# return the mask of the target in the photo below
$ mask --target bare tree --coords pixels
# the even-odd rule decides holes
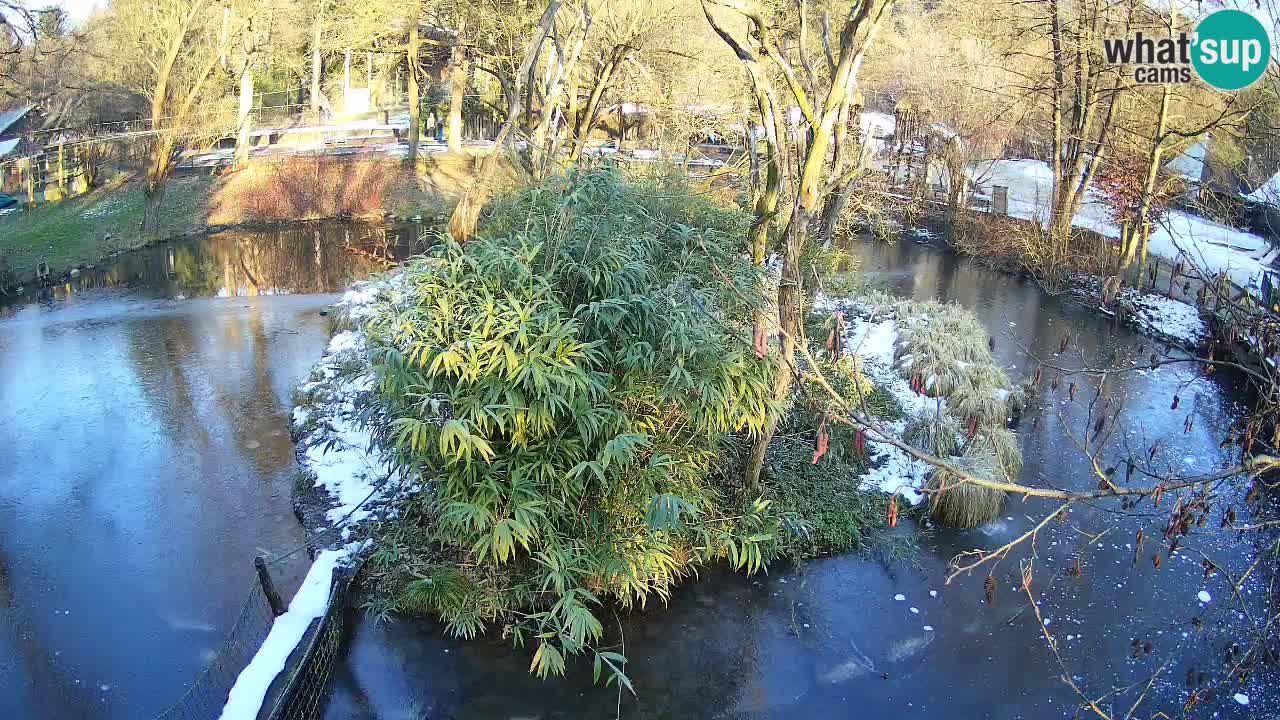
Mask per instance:
[[[846,171],[844,149],[837,147],[837,125],[848,122],[856,95],[858,77],[868,49],[894,4],[893,0],[860,0],[852,4],[835,37],[824,34],[824,46],[830,48],[828,74],[820,78],[804,50],[798,52],[804,74],[802,78],[780,46],[778,28],[765,17],[763,7],[745,0],[702,0],[707,20],[748,69],[755,91],[761,127],[778,127],[780,114],[774,107],[772,81],[761,68],[756,53],[767,58],[783,79],[789,99],[801,114],[808,133],[796,144],[797,182],[782,243],[782,271],[777,294],[778,324],[781,335],[781,361],[774,388],[775,399],[782,404],[790,397],[792,384],[791,366],[796,362],[797,339],[802,337],[801,312],[804,286],[800,255],[812,232],[811,224],[821,219],[824,204],[833,192],[861,170],[856,165]],[[755,53],[716,20],[711,4],[733,10],[748,19],[757,48]],[[746,474],[748,487],[758,486],[765,457],[778,423],[774,417],[754,444]],[[808,3],[798,0],[795,8],[801,21],[808,17]],[[757,204],[757,212],[770,213],[767,202]],[[804,48],[808,38],[801,31],[798,45]],[[768,164],[777,165],[779,155],[775,152]],[[759,234],[753,242],[753,252],[759,246]],[[769,222],[758,214],[756,224]],[[797,21],[797,28],[806,28],[806,22]]]
[[[157,3],[138,0],[119,0],[112,5],[117,23],[116,31],[122,52],[132,52],[142,59],[144,72],[136,73],[135,82],[150,99],[150,124],[154,134],[145,176],[143,230],[154,233],[160,225],[160,208],[181,135],[189,126],[209,88],[223,70],[222,65],[234,43],[247,29],[255,6],[215,2],[211,0],[162,0]]]
[[[8,0],[0,0],[0,87],[7,85],[12,79],[12,74],[23,51],[34,44],[38,37],[38,16],[22,4]]]

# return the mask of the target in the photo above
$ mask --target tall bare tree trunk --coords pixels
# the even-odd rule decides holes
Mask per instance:
[[[615,52],[611,53],[610,58],[597,73],[585,106],[571,117],[574,138],[567,161],[573,163],[579,160],[598,119],[600,104],[618,64],[621,60],[615,48]]]
[[[238,131],[234,162],[236,169],[242,169],[248,164],[250,149],[250,134],[252,126],[251,116],[254,94],[254,77],[251,63],[247,59],[241,74],[239,104]]]
[[[1150,140],[1146,173],[1133,226],[1132,234],[1124,255],[1122,269],[1131,266],[1136,249],[1140,264],[1146,264],[1150,226],[1149,220],[1155,199],[1156,184],[1162,163],[1172,91],[1172,85],[1166,84],[1162,86],[1161,101],[1156,123]],[[1175,7],[1169,18],[1169,31],[1173,33],[1178,21]]]
[[[167,134],[159,134],[156,140],[147,169],[144,185],[144,211],[142,225],[142,232],[150,234],[158,233],[160,222],[160,209],[164,197],[167,178],[171,168],[171,160],[174,147],[172,136]]]
[[[570,117],[574,141],[569,153],[568,162],[572,164],[580,158],[589,137],[597,121],[601,101],[618,67],[627,60],[633,49],[631,42],[640,28],[641,13],[634,13],[621,37],[621,41],[610,50],[605,61],[598,71],[586,106],[581,114],[574,112]]]
[[[564,92],[566,79],[573,75],[587,36],[593,23],[589,2],[583,2],[577,22],[570,34],[577,33],[576,39],[566,53],[557,41],[549,60],[542,90],[543,108],[529,145],[531,165],[537,176],[544,176],[554,160],[555,149],[558,145],[554,140],[556,131],[554,124],[561,111],[561,99]]]
[[[453,48],[450,66],[450,96],[446,135],[448,149],[452,152],[461,152],[463,145],[463,110],[466,90],[469,82],[470,64],[460,36],[458,42]]]
[[[314,20],[313,36],[311,46],[311,81],[310,104],[313,117],[317,122],[320,117],[320,102],[322,79],[322,60],[321,51],[323,20],[324,16],[325,0],[320,0]]]
[[[418,77],[419,71],[419,22],[421,14],[421,0],[414,0],[411,6],[410,24],[406,55],[408,69],[407,90],[409,108],[408,167],[414,170],[417,166],[421,133],[420,104]]]

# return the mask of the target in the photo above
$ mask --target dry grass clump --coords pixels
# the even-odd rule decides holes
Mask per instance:
[[[964,443],[963,430],[952,416],[920,418],[906,425],[903,436],[904,442],[940,457],[948,457],[959,453]]]
[[[949,472],[938,469],[931,474],[926,484],[926,489],[930,497],[930,513],[933,519],[945,525],[961,529],[971,529],[991,521],[999,516],[1005,499],[1005,492],[964,481]],[[988,475],[994,472],[997,464],[994,454],[975,451],[972,455],[960,459],[957,464],[966,472],[978,475]]]
[[[930,514],[937,522],[960,529],[970,529],[992,521],[1000,515],[1006,494],[1003,490],[995,489],[969,482],[945,470],[937,469],[930,476],[926,484],[926,490],[930,496]],[[960,456],[952,458],[954,466],[974,476],[1001,481],[1012,481],[1021,469],[1022,457],[1017,438],[1008,428],[980,428],[967,442]]]
[[[995,458],[995,469],[999,470],[997,480],[1014,480],[1022,468],[1023,461],[1018,438],[1011,430],[1001,427],[986,427],[979,429],[967,444],[968,454],[989,454]]]
[[[1021,469],[1022,458],[1017,438],[1006,426],[1011,413],[1025,403],[1025,390],[1012,384],[1003,370],[996,365],[989,349],[987,331],[973,314],[956,305],[907,301],[894,306],[901,325],[901,342],[895,350],[900,373],[911,378],[922,393],[946,399],[948,413],[945,417],[922,420],[906,427],[906,441],[939,457],[949,458],[955,466],[976,477],[1011,481]],[[931,513],[937,521],[959,528],[973,528],[999,516],[1006,493],[964,481],[952,473],[937,469],[931,476],[926,488],[931,494]]]
[[[903,372],[918,379],[922,391],[931,396],[946,398],[954,413],[965,422],[987,425],[1003,425],[1015,405],[1013,401],[1022,402],[1023,394],[1015,389],[1002,369],[996,366],[987,345],[988,333],[976,317],[958,305],[910,301],[897,304],[896,312],[903,320],[902,340],[895,352]]]

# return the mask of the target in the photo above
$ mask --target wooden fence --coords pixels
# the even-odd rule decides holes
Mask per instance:
[[[96,168],[91,148],[86,142],[69,145],[59,143],[56,147],[25,157],[0,164],[0,191],[12,196],[29,206],[55,201],[85,192],[96,182]]]

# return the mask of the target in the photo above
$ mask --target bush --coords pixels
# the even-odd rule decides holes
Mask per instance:
[[[594,649],[603,629],[595,613],[603,603],[642,604],[653,595],[665,598],[678,580],[702,564],[721,559],[749,572],[762,568],[779,550],[783,518],[768,501],[744,496],[735,478],[718,471],[722,451],[736,433],[756,434],[772,412],[773,362],[758,358],[741,339],[750,337],[751,297],[764,280],[743,258],[746,218],[698,200],[677,180],[660,177],[632,185],[603,170],[548,182],[500,204],[469,245],[445,242],[435,254],[408,263],[399,289],[366,328],[386,414],[382,435],[406,471],[420,474],[432,487],[405,515],[436,527],[429,536],[443,547],[415,550],[444,560],[393,563],[414,573],[386,567],[398,610],[438,612],[454,633],[471,637],[496,621],[517,642],[537,642],[532,668],[539,675],[563,672],[566,656]],[[619,671],[621,661],[614,653],[596,652],[596,663]]]
[[[394,196],[400,187],[411,184],[411,179],[396,160],[326,156],[298,156],[272,162],[254,162],[245,169],[225,175],[210,199],[208,221],[212,226],[246,223],[274,223],[334,217],[367,217],[380,218],[393,207]]]

